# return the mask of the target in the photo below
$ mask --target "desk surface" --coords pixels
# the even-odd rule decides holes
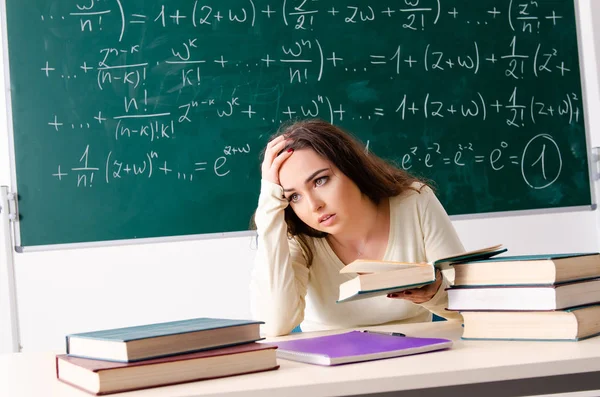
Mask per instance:
[[[563,374],[589,374],[600,371],[600,337],[577,342],[521,342],[499,341],[464,341],[459,339],[462,331],[459,325],[447,322],[438,322],[392,326],[378,326],[371,329],[400,331],[410,336],[435,337],[449,338],[455,341],[452,349],[438,352],[332,367],[324,367],[278,359],[281,366],[279,370],[131,392],[124,394],[129,397],[190,396],[273,396],[278,395],[305,397],[352,395],[416,389],[429,389],[442,387],[555,376]],[[19,353],[0,355],[0,396],[22,397],[37,396],[54,396],[81,397],[89,395],[55,380],[54,352],[40,353]],[[268,340],[273,341],[334,333],[334,332],[301,334]]]

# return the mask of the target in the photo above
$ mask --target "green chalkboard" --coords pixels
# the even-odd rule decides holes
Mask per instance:
[[[23,247],[246,231],[257,201],[260,177],[259,153],[280,123],[291,118],[320,117],[354,132],[369,150],[435,182],[440,199],[451,215],[589,206],[591,199],[574,0],[406,0],[402,1],[250,0],[5,0],[15,169],[19,213],[18,244]]]

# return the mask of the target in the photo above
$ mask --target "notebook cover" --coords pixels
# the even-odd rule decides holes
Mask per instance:
[[[452,345],[452,340],[437,338],[425,338],[394,336],[355,331],[345,333],[319,337],[299,339],[277,342],[278,350],[296,353],[300,355],[312,355],[325,356],[333,360],[344,358],[353,358],[352,362],[366,361],[379,358],[364,358],[375,354],[383,354],[391,352],[398,352],[397,356],[407,355],[401,352],[413,349],[425,348],[429,351],[445,349]]]

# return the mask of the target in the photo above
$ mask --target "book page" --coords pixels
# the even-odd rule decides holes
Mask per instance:
[[[427,263],[420,264],[418,263],[398,262],[390,261],[368,260],[359,259],[350,263],[340,270],[340,273],[371,273],[386,272],[409,268],[420,266],[427,266]]]
[[[442,261],[454,258],[455,257],[461,257],[471,255],[480,254],[478,253],[492,252],[498,250],[502,248],[502,244],[492,246],[488,247],[470,251],[468,251],[447,257],[443,258],[441,258],[437,261]]]

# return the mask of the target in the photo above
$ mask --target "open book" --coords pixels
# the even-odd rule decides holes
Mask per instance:
[[[418,264],[413,266],[389,271],[361,274],[354,278],[340,284],[338,303],[398,292],[408,289],[417,288],[435,282],[435,269],[432,265],[426,264]]]
[[[426,263],[418,263],[372,260],[358,259],[350,263],[340,270],[340,273],[376,273],[400,270],[413,268],[418,266],[429,265],[433,266],[442,270],[449,268],[449,266],[455,263],[461,263],[487,259],[495,256],[507,251],[501,244],[466,252],[442,258]]]
[[[435,282],[435,268],[445,269],[452,264],[465,261],[486,259],[506,251],[501,245],[492,246],[439,259],[429,263],[411,263],[390,261],[370,260],[358,259],[343,267],[339,273],[356,273],[357,277],[340,284],[338,303],[379,296],[419,287]]]

